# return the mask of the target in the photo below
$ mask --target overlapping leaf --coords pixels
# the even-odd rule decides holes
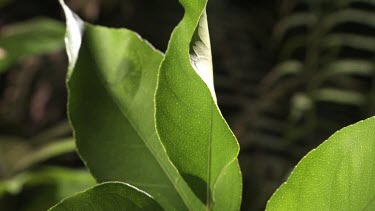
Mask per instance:
[[[66,40],[70,65],[68,77],[69,99],[69,114],[74,130],[79,152],[89,169],[99,181],[122,181],[147,192],[166,210],[196,210],[213,209],[216,195],[223,210],[239,210],[241,196],[241,176],[237,160],[238,144],[222,116],[215,102],[215,95],[213,87],[211,54],[205,9],[207,1],[182,1],[185,11],[184,18],[174,31],[165,57],[133,32],[123,29],[112,29],[84,24],[63,4],[67,18],[68,32]],[[175,118],[167,122],[160,112],[173,114]],[[154,97],[160,67],[159,88],[155,106]],[[176,126],[192,130],[194,135],[185,132]],[[232,196],[226,198],[223,191]],[[198,94],[196,98],[191,98],[192,94]],[[174,105],[176,100],[181,106]],[[154,121],[158,123],[157,129]],[[175,144],[175,149],[170,148]]]
[[[159,204],[154,200],[147,194],[135,188],[124,183],[116,182],[108,182],[100,184],[66,199],[49,210],[52,211],[80,211],[85,210],[110,211],[118,211],[127,210],[138,211],[142,210],[155,211],[162,210]]]
[[[167,51],[160,69],[156,99],[156,123],[159,136],[168,153],[169,157],[198,196],[206,205],[208,209],[214,208],[215,198],[215,189],[217,184],[232,187],[227,194],[234,195],[233,203],[238,205],[235,209],[239,209],[239,204],[235,200],[240,200],[241,196],[241,181],[241,177],[236,159],[239,149],[238,143],[222,116],[217,106],[213,87],[211,53],[205,8],[207,0],[182,0],[181,3],[186,11],[182,20],[172,33]],[[235,179],[228,183],[217,182],[221,173],[234,176]],[[223,169],[231,172],[223,173]],[[226,210],[222,206],[217,208]],[[233,166],[229,168],[224,168],[229,165]]]
[[[173,210],[199,209],[203,207],[168,158],[156,134],[154,123],[154,98],[158,69],[163,56],[135,33],[124,29],[112,29],[85,24],[82,40],[74,35],[80,33],[80,21],[77,21],[66,6],[67,19],[72,23],[67,23],[68,27],[67,44],[70,57],[71,68],[68,76],[69,98],[69,115],[74,129],[79,152],[88,167],[96,178],[100,181],[123,181],[139,188],[151,194],[161,205],[164,209]]]

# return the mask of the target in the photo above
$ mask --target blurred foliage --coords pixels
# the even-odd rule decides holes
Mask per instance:
[[[74,139],[70,138],[55,141],[44,145],[39,147],[33,147],[27,144],[29,142],[23,141],[17,141],[17,139],[10,137],[6,137],[5,141],[0,141],[1,148],[2,158],[2,173],[6,176],[19,171],[26,169],[31,166],[40,162],[59,155],[66,153],[75,152],[75,146]]]
[[[291,169],[301,157],[324,140],[335,131],[342,127],[375,114],[375,0],[269,0],[265,1],[245,0],[211,0],[207,8],[212,44],[217,96],[222,111],[241,144],[240,162],[244,177],[244,187],[243,210],[263,210],[267,200],[278,186],[285,180]],[[12,161],[44,148],[46,144],[72,135],[66,123],[66,108],[65,73],[67,62],[62,46],[63,29],[61,24],[62,14],[56,1],[0,0],[0,68],[0,127],[0,136],[7,138],[0,142],[0,177],[8,180],[17,173],[7,169],[16,165]],[[114,27],[126,27],[136,31],[160,49],[165,51],[171,31],[183,15],[183,11],[178,2],[162,0],[72,0],[67,3],[83,18],[91,22]],[[53,157],[48,157],[23,169],[27,170],[47,164],[75,167],[82,165],[77,156],[70,153]],[[42,193],[42,188],[21,192],[22,198],[32,197],[35,191]],[[7,203],[16,203],[17,197],[12,198]],[[14,143],[15,151],[8,150]],[[4,64],[4,56],[10,58]]]
[[[335,131],[344,126],[373,115],[375,107],[374,94],[375,22],[375,1],[294,1],[268,1],[263,3],[236,1],[243,9],[226,8],[226,12],[233,16],[228,21],[214,22],[211,12],[211,32],[214,43],[216,35],[233,43],[233,47],[213,43],[214,54],[222,53],[214,58],[216,70],[215,81],[218,94],[218,101],[241,144],[240,162],[244,175],[244,198],[242,208],[246,210],[264,210],[264,204],[272,193],[288,175],[291,169],[302,156],[318,145]],[[227,32],[213,30],[220,27],[227,28]]]
[[[92,176],[87,171],[79,170],[74,170],[66,168],[49,167],[45,167],[42,169],[36,170],[19,174],[8,180],[0,181],[0,210],[13,210],[26,211],[36,210],[34,211],[46,210],[63,199],[86,189],[92,186],[96,183]]]
[[[0,0],[0,8],[5,6],[10,3],[11,3],[12,0]]]
[[[2,28],[0,38],[0,73],[8,69],[14,63],[28,56],[52,52],[63,48],[64,44],[63,39],[64,39],[65,29],[64,25],[60,22],[54,20],[42,18],[37,18],[20,23],[14,24]]]

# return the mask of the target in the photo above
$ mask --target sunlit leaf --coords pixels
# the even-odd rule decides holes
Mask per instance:
[[[116,182],[107,182],[98,185],[91,188],[66,199],[50,209],[50,211],[90,211],[94,210],[101,211],[120,211],[127,210],[138,211],[143,210],[154,211],[163,210],[158,203],[152,199],[152,197],[146,193],[134,187],[128,185],[124,183]]]
[[[234,180],[226,179],[228,183],[220,182],[219,176],[230,163],[237,162],[236,158],[238,154],[239,148],[237,141],[221,114],[217,106],[215,94],[213,88],[211,55],[205,8],[207,1],[201,0],[182,0],[181,3],[185,10],[185,16],[172,33],[166,53],[160,69],[156,99],[156,122],[158,133],[170,159],[181,173],[183,177],[198,196],[206,205],[208,209],[214,208],[220,210],[220,207],[215,207],[216,195],[214,191],[216,183],[224,186],[218,189],[230,190],[231,200],[241,200],[241,190],[237,190],[242,182],[240,176],[236,176]],[[225,175],[240,175],[238,165],[234,164]],[[229,202],[229,198],[223,204],[232,203],[238,206],[230,207],[235,210],[239,208],[239,203],[235,201]],[[222,200],[226,199],[218,196]]]
[[[373,117],[344,128],[337,132],[317,148],[306,155],[295,168],[287,180],[274,194],[269,201],[266,210],[270,211],[275,210],[279,211],[310,210],[339,210],[343,211],[366,210],[372,210],[374,204],[373,200],[375,196],[375,182],[374,178],[375,172],[375,118]]]
[[[69,99],[69,114],[74,130],[79,152],[94,176],[100,181],[122,181],[147,192],[166,210],[204,210],[203,204],[209,209],[222,209],[215,206],[216,195],[222,200],[219,204],[228,204],[228,209],[239,210],[241,195],[241,176],[237,160],[238,150],[238,143],[222,116],[217,106],[213,83],[213,75],[210,44],[205,11],[206,1],[197,0],[193,1],[181,2],[185,9],[185,16],[174,31],[165,57],[133,32],[125,29],[112,29],[85,24],[82,28],[81,21],[64,5],[64,9],[67,17],[67,46],[70,63],[68,77]],[[154,97],[159,67],[160,66],[159,90],[155,100],[159,100],[156,106],[157,112],[154,116]],[[165,124],[165,117],[158,115],[163,108],[163,112],[174,113],[173,121]],[[179,125],[193,130],[195,140],[191,140],[191,135],[175,128]],[[230,202],[222,194],[215,190],[226,190],[232,197]],[[177,73],[172,80],[164,80],[165,74],[173,74]],[[162,141],[163,147],[156,132],[155,121]],[[179,107],[173,102],[181,100]],[[191,105],[195,112],[187,110]],[[171,101],[165,104],[164,97]],[[171,144],[176,146],[171,152]],[[177,86],[172,88],[169,83]],[[164,88],[169,89],[165,93]]]
[[[113,29],[85,24],[83,31],[83,38],[74,36],[73,32],[79,32],[80,21],[76,22],[76,18],[66,18],[70,21],[68,25],[67,44],[70,57],[70,71],[68,78],[69,96],[68,100],[69,114],[75,134],[78,150],[89,169],[99,181],[123,181],[147,192],[154,197],[165,210],[198,210],[203,209],[202,203],[198,200],[177,170],[169,160],[157,136],[154,121],[154,95],[158,71],[163,55],[135,33],[125,29]],[[69,10],[65,9],[68,17],[74,17]],[[81,48],[77,47],[81,40],[82,40]],[[80,49],[77,55],[76,49]]]

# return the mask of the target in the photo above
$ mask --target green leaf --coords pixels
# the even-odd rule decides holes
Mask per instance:
[[[203,0],[182,0],[181,3],[185,10],[184,18],[174,30],[169,41],[169,45],[160,69],[156,99],[156,119],[157,131],[170,159],[178,169],[193,190],[209,210],[214,206],[216,195],[212,195],[216,184],[226,186],[218,188],[229,190],[228,195],[233,195],[232,200],[241,200],[240,192],[236,189],[241,183],[241,177],[236,177],[236,180],[227,180],[232,183],[218,182],[218,177],[226,166],[235,161],[238,154],[239,148],[237,141],[222,116],[217,106],[213,88],[211,56],[205,9],[207,1]],[[239,173],[238,164],[234,166],[226,175]],[[228,198],[221,198],[225,203],[229,203]],[[230,203],[239,204],[235,201]],[[233,187],[232,190],[226,187]]]
[[[85,189],[90,187],[96,183],[92,176],[87,171],[79,170],[75,170],[57,167],[50,167],[42,169],[21,173],[7,180],[0,181],[0,210],[45,210],[57,203],[61,200],[79,191],[85,190]],[[31,194],[36,190],[37,190],[37,194]]]
[[[242,177],[237,159],[233,161],[227,166],[226,166],[219,176],[215,185],[214,191],[215,203],[213,209],[216,210],[240,210],[242,195]]]
[[[374,13],[369,11],[357,9],[342,9],[344,10],[339,10],[336,12],[330,14],[321,21],[320,26],[322,30],[322,32],[327,32],[331,30],[336,26],[347,22],[356,23],[367,26],[372,28],[375,27],[375,20],[374,22],[375,17]]]
[[[340,104],[345,104],[350,105],[359,106],[363,105],[366,101],[366,97],[364,94],[357,91],[345,90],[334,88],[322,88],[313,91],[310,93],[310,97],[315,101],[322,101],[335,103]]]
[[[367,205],[363,210],[364,211],[371,211],[375,210],[375,195],[373,198]]]
[[[94,176],[99,181],[122,181],[148,192],[165,210],[204,210],[203,205],[195,195],[170,161],[156,133],[154,114],[154,96],[158,71],[163,55],[135,33],[125,29],[111,29],[87,24],[82,28],[81,23],[62,2],[67,18],[67,48],[70,61],[70,68],[68,76],[68,83],[69,95],[68,100],[69,116],[73,127],[79,153]],[[84,35],[81,40],[81,29]]]
[[[5,71],[9,67],[20,59],[33,55],[37,55],[51,52],[59,50],[63,48],[64,28],[63,24],[55,20],[44,18],[36,18],[31,20],[11,25],[4,27],[0,36],[0,73]]]
[[[322,47],[327,48],[338,48],[346,46],[357,49],[370,52],[373,53],[375,52],[375,39],[371,36],[366,36],[347,33],[333,33],[329,35],[328,35],[322,39],[321,43]],[[374,19],[375,21],[375,16]]]
[[[163,56],[133,32],[124,29],[120,30],[98,27],[87,24],[82,28],[81,23],[67,7],[63,5],[67,17],[68,33],[66,37],[70,66],[68,76],[69,98],[69,114],[74,130],[79,152],[95,177],[100,181],[123,181],[146,191],[167,210],[204,210],[202,202],[206,204],[207,209],[215,209],[216,195],[222,205],[227,204],[230,209],[239,210],[241,196],[241,176],[237,159],[239,149],[237,141],[223,118],[217,106],[213,83],[211,53],[205,8],[207,1],[195,1],[182,1],[185,11],[184,18],[173,32],[166,55],[160,68],[159,89],[156,95],[157,106],[154,114],[154,96],[158,71]],[[156,133],[155,122],[157,122],[159,134],[166,149],[166,153]],[[215,190],[226,190],[231,197],[231,201],[221,193]],[[160,112],[172,114],[174,119],[165,118]],[[179,126],[192,129],[192,133],[188,133]]]
[[[293,28],[302,27],[306,27],[310,28],[312,26],[316,23],[318,19],[316,15],[310,12],[300,12],[298,13],[292,14],[285,17],[285,18],[278,22],[279,23],[275,26],[274,33],[273,33],[277,42],[280,43],[284,38],[289,30],[292,30]]]
[[[322,84],[327,81],[331,81],[334,82],[338,80],[338,78],[347,77],[359,76],[364,77],[371,77],[372,75],[375,71],[375,66],[373,62],[369,60],[349,59],[341,59],[343,60],[338,60],[331,62],[324,67],[323,71],[320,72],[315,79],[314,78],[316,84]]]
[[[99,211],[114,211],[133,210],[131,211],[146,210],[153,211],[162,210],[160,206],[151,196],[146,193],[135,188],[127,184],[119,182],[106,182],[93,187],[83,192],[77,194],[64,200],[49,210],[52,211],[90,211],[94,210]]]
[[[344,59],[343,60],[339,60],[332,62],[331,63],[327,65],[325,72],[323,72],[321,78],[330,77],[335,78],[340,75],[361,76],[367,77],[372,75],[375,71],[375,65],[369,60]]]
[[[59,192],[61,196],[58,198],[63,198],[68,196],[78,191],[84,190],[85,188],[89,187],[96,182],[88,172],[80,170],[76,170],[68,169],[57,167],[46,167],[42,169],[29,172],[20,173],[12,178],[7,180],[0,181],[0,196],[6,193],[16,194],[22,191],[24,186],[35,186],[43,184],[58,184],[61,188]]]
[[[375,172],[375,116],[342,129],[333,135],[316,149],[307,154],[294,169],[289,178],[274,194],[269,201],[266,210],[275,210],[279,211],[286,210],[290,211],[297,210],[336,210],[347,211],[362,210],[366,207],[369,208],[374,205],[375,189],[375,182],[374,178]]]
[[[294,75],[297,75],[303,72],[303,65],[300,61],[296,60],[287,60],[282,62],[275,67],[273,69],[263,80],[262,83],[263,86],[266,86],[266,88],[270,88],[272,85],[277,84],[278,81],[283,77]]]

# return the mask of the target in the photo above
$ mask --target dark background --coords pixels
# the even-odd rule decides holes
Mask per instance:
[[[296,164],[305,154],[328,138],[335,131],[347,125],[374,115],[375,109],[375,12],[375,2],[370,0],[266,0],[262,1],[248,0],[210,0],[207,9],[214,64],[215,82],[219,106],[241,145],[240,160],[244,184],[242,210],[262,210],[270,196],[285,179]],[[51,127],[62,127],[61,136],[69,136],[71,132],[66,125],[66,101],[65,78],[67,63],[66,52],[62,49],[48,54],[34,55],[22,58],[0,75],[0,135],[22,137],[22,141],[27,142],[36,135]],[[165,0],[71,0],[66,3],[87,22],[114,27],[125,27],[134,30],[160,50],[165,51],[171,32],[183,15],[183,10],[177,1]],[[15,0],[0,4],[0,33],[14,24],[25,22],[36,17],[49,17],[63,22],[64,18],[57,1],[45,0]],[[74,167],[79,167],[83,165],[73,152],[50,159],[38,165],[52,164]],[[0,178],[6,178],[10,175],[0,171]]]

